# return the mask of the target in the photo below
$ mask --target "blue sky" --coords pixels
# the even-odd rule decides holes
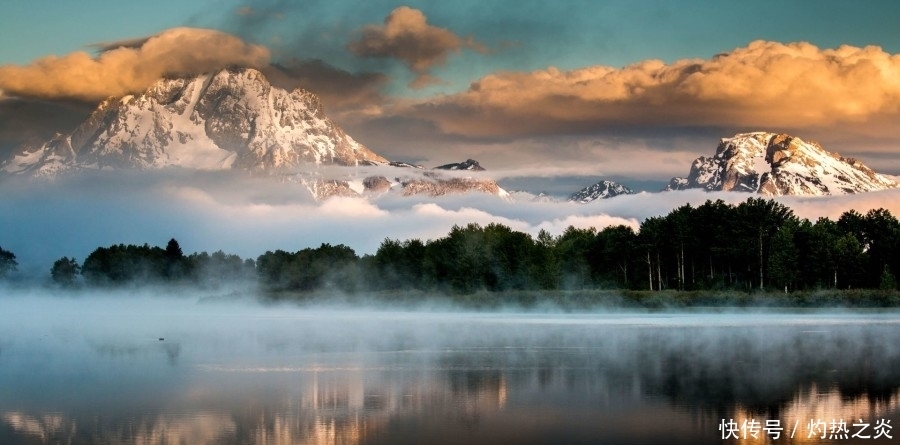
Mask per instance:
[[[759,39],[785,42],[806,41],[822,47],[879,45],[892,54],[900,52],[900,2],[887,0],[860,2],[832,1],[673,1],[657,0],[629,1],[509,1],[505,0],[457,2],[391,1],[271,1],[245,2],[194,0],[161,0],[149,2],[37,0],[31,1],[11,0],[0,7],[0,64],[25,64],[40,57],[90,49],[87,45],[151,35],[176,26],[197,26],[224,30],[272,48],[278,57],[319,58],[351,71],[358,63],[344,48],[354,32],[365,25],[380,23],[391,10],[403,4],[422,10],[433,24],[476,39],[498,50],[489,57],[464,52],[438,71],[456,87],[465,87],[471,80],[496,69],[529,70],[552,66],[567,69],[597,64],[619,66],[655,57],[669,62],[682,58],[709,57]],[[247,5],[261,14],[252,24],[236,15],[236,10]],[[281,43],[272,42],[276,35]]]

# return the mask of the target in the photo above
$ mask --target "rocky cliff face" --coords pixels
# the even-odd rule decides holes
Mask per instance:
[[[816,143],[806,142],[790,135],[761,132],[755,132],[722,139],[713,157],[700,157],[693,162],[687,178],[673,178],[665,190],[678,190],[698,188],[710,191],[739,191],[771,195],[843,195],[898,187],[898,183],[891,178],[874,172],[857,160],[826,151]]]
[[[36,176],[53,176],[66,171],[82,169],[150,169],[170,166],[199,169],[240,169],[255,172],[272,172],[287,171],[308,165],[353,165],[388,162],[348,136],[326,116],[317,96],[305,90],[286,91],[272,86],[259,71],[251,69],[234,69],[196,77],[161,80],[143,93],[104,101],[88,119],[71,133],[60,135],[39,147],[27,148],[0,167],[3,172]]]

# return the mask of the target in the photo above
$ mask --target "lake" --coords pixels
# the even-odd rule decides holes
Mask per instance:
[[[437,310],[412,312],[357,308],[321,309],[261,305],[251,301],[210,302],[192,297],[169,298],[128,295],[49,297],[33,294],[0,297],[0,444],[388,444],[685,444],[732,443],[893,443],[900,434],[900,316],[895,312],[740,312],[544,314],[534,313],[479,313]]]

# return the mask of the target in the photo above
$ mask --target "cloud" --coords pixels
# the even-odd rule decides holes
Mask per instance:
[[[473,82],[466,91],[403,105],[394,110],[396,114],[430,120],[445,133],[475,137],[500,137],[581,133],[599,133],[621,127],[718,127],[787,128],[824,127],[840,123],[861,123],[884,116],[896,117],[900,110],[900,55],[890,54],[875,46],[860,48],[845,45],[835,49],[821,49],[808,43],[756,42],[706,60],[694,59],[681,60],[668,64],[658,60],[647,60],[621,68],[594,66],[567,71],[552,67],[534,72],[496,72]]]
[[[708,193],[697,190],[624,196],[582,205],[566,202],[514,202],[483,194],[453,195],[439,198],[388,196],[375,199],[341,198],[315,203],[301,185],[233,172],[203,172],[174,170],[132,172],[84,172],[78,176],[61,178],[55,183],[5,180],[0,198],[0,246],[17,254],[23,272],[45,277],[53,261],[62,256],[74,256],[81,262],[94,248],[119,243],[162,245],[174,236],[186,252],[222,250],[252,259],[268,250],[282,249],[292,251],[325,243],[349,245],[360,254],[375,252],[384,238],[429,240],[445,236],[453,225],[500,223],[535,236],[543,228],[558,236],[568,226],[600,228],[620,224],[637,227],[644,218],[666,214],[686,202],[697,206],[709,199],[721,199],[737,204],[752,196],[744,193]],[[887,207],[893,214],[900,215],[900,189],[856,195],[818,198],[781,197],[777,200],[791,207],[798,216],[813,219],[823,215],[834,219],[850,208],[864,213],[872,208]]]
[[[50,101],[37,99],[16,97],[0,97],[0,162],[11,156],[13,152],[24,144],[38,145],[50,139],[60,132],[70,131],[86,119],[95,108],[95,104],[76,101]]]
[[[409,85],[414,88],[422,88],[438,81],[428,73],[432,68],[444,64],[449,54],[458,52],[465,48],[480,52],[487,52],[486,48],[472,38],[461,38],[449,30],[428,24],[425,15],[419,10],[405,6],[394,9],[385,19],[384,25],[370,25],[362,29],[360,38],[348,44],[348,49],[357,56],[364,57],[397,59],[405,63],[410,70],[417,74],[417,78]]]
[[[143,91],[159,78],[169,74],[196,74],[212,71],[234,65],[260,68],[269,63],[270,53],[265,47],[250,44],[232,35],[213,30],[192,28],[173,28],[147,38],[100,44],[96,46],[101,52],[95,57],[85,52],[76,52],[60,57],[50,56],[39,59],[26,66],[0,65],[0,88],[8,94],[53,99],[74,99],[96,101],[108,97]]]
[[[302,88],[317,94],[329,108],[329,112],[336,110],[346,112],[363,113],[372,108],[379,108],[385,99],[380,90],[389,82],[389,77],[383,73],[369,72],[354,73],[336,67],[318,59],[296,59],[273,64],[263,70],[272,84],[286,89]]]

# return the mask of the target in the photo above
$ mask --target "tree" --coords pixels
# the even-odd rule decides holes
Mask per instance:
[[[185,257],[179,244],[174,238],[173,238],[168,241],[164,252],[165,262],[164,276],[169,279],[176,279],[180,278],[184,275],[185,263]]]
[[[558,287],[561,275],[561,268],[559,259],[555,251],[556,241],[547,230],[541,229],[534,243],[530,275],[532,283],[541,289],[555,289]]]
[[[637,236],[632,228],[624,225],[609,226],[597,234],[600,252],[599,257],[603,271],[601,275],[618,286],[629,287],[629,275],[636,272],[634,267],[629,268],[633,260],[635,245],[637,241]]]
[[[888,265],[885,265],[881,275],[879,288],[882,290],[893,290],[897,288],[897,281],[894,275],[891,271]]]
[[[738,218],[737,223],[741,231],[739,239],[743,241],[744,251],[748,254],[745,258],[748,272],[748,284],[756,280],[750,276],[754,269],[758,274],[758,286],[762,291],[765,282],[766,260],[770,251],[772,238],[783,225],[788,222],[797,223],[797,219],[789,208],[775,201],[761,198],[750,198],[736,208]],[[757,252],[752,257],[748,252]]]
[[[15,254],[0,247],[0,278],[6,277],[8,273],[15,271],[18,264],[16,260]]]
[[[560,261],[563,284],[566,289],[580,289],[593,284],[592,276],[592,265],[590,259],[595,246],[597,234],[595,228],[581,229],[569,226],[563,233],[556,242],[555,249],[556,254]]]
[[[51,269],[51,277],[54,282],[63,286],[70,286],[74,284],[77,276],[82,269],[74,258],[63,257],[55,261]]]
[[[774,286],[779,289],[783,288],[787,291],[789,289],[795,289],[798,277],[798,253],[794,240],[795,234],[798,229],[798,225],[794,223],[789,223],[784,225],[776,231],[771,241],[771,247],[767,266],[768,270],[769,284]]]

